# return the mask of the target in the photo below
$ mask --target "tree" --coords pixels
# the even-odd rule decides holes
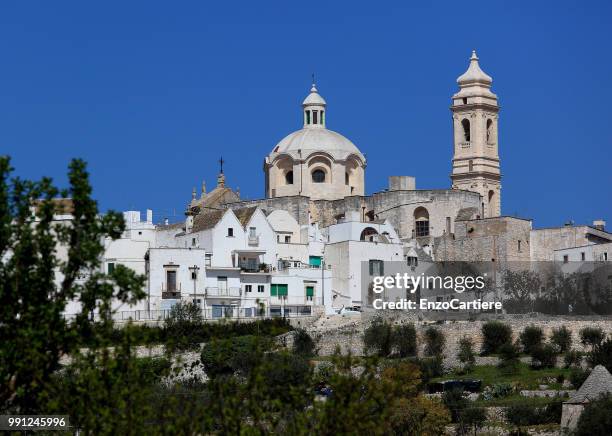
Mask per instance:
[[[499,347],[500,362],[498,366],[504,373],[511,374],[517,371],[519,362],[519,355],[520,355],[518,347],[514,344],[510,342],[506,342],[506,343]]]
[[[543,331],[540,327],[534,326],[527,326],[520,335],[519,338],[523,348],[523,351],[527,354],[531,354],[534,349],[541,348],[544,337]]]
[[[587,360],[590,366],[594,367],[598,365],[603,365],[608,371],[612,371],[612,338],[608,338],[608,339],[595,346],[592,351],[587,354]]]
[[[606,435],[612,434],[612,415],[610,412],[612,409],[612,396],[608,394],[594,401],[590,401],[580,416],[575,432],[575,436],[583,436]]]
[[[439,356],[443,353],[446,340],[443,333],[438,329],[434,327],[429,327],[424,331],[425,343],[425,354],[428,356]]]
[[[588,346],[592,349],[601,343],[605,337],[603,330],[599,327],[584,327],[579,333],[581,342],[584,346]]]
[[[393,330],[391,324],[379,317],[378,317],[364,330],[364,345],[367,352],[382,357],[386,357],[391,354],[393,345]]]
[[[54,373],[58,370],[61,357],[76,352],[84,343],[99,345],[103,344],[107,333],[112,329],[112,302],[117,301],[132,304],[146,296],[142,290],[144,279],[120,264],[109,275],[101,271],[100,260],[104,251],[103,238],[117,239],[125,229],[122,216],[112,211],[100,216],[96,202],[91,197],[91,190],[85,163],[79,159],[70,162],[68,174],[69,187],[63,191],[56,188],[48,177],[36,182],[11,177],[12,169],[8,158],[0,157],[0,335],[3,339],[0,343],[0,401],[3,411],[13,413],[38,413],[51,395],[49,391]],[[63,315],[69,301],[79,302],[80,309],[72,322],[67,323]],[[53,219],[57,212],[70,213],[72,218],[68,225]],[[93,313],[101,319],[95,329],[92,319]],[[60,259],[57,252],[66,249],[65,259]],[[58,195],[71,200],[58,200]]]
[[[537,272],[526,270],[515,271],[509,270],[505,270],[502,278],[505,295],[508,299],[511,306],[519,313],[527,312],[532,310],[532,304],[536,294],[541,287],[541,278]]]
[[[460,362],[465,365],[466,369],[470,369],[475,363],[475,355],[473,349],[473,342],[471,338],[467,337],[461,337],[459,344],[459,351],[457,356]]]
[[[203,320],[200,306],[192,302],[179,302],[172,307],[168,317],[164,322],[166,337],[166,347],[168,351],[172,351],[193,350],[199,348],[200,342],[198,334],[203,328],[204,321]]]
[[[483,341],[482,348],[482,352],[484,355],[498,352],[499,348],[503,345],[512,341],[512,331],[509,325],[496,321],[490,321],[483,324],[482,329]]]
[[[316,344],[312,337],[303,329],[300,328],[295,330],[293,337],[293,352],[301,356],[310,357],[316,354]]]
[[[418,346],[416,330],[413,323],[408,324],[401,324],[395,327],[392,334],[393,342],[393,346],[397,353],[398,357],[402,358],[406,357],[417,356],[417,346]]]
[[[555,346],[557,353],[565,353],[571,349],[572,343],[572,335],[570,330],[566,326],[562,326],[557,329],[553,329],[550,339],[551,343]]]

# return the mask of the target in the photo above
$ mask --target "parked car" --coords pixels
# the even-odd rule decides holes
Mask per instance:
[[[476,392],[480,392],[482,387],[482,380],[467,379],[465,380],[451,380],[443,381],[439,382],[429,383],[428,388],[429,393],[435,393],[449,391],[457,389],[473,393]]]

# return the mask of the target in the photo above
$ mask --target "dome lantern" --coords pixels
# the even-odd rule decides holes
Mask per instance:
[[[313,79],[313,83],[309,94],[302,103],[304,119],[304,128],[325,128],[325,123],[326,101],[320,96]]]

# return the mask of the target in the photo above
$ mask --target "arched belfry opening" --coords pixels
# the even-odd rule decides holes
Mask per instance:
[[[471,138],[470,125],[470,121],[466,118],[464,118],[461,122],[463,130],[463,134],[465,142],[470,142]]]

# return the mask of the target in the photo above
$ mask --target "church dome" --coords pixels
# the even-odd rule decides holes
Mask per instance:
[[[477,84],[476,83],[490,86],[492,83],[492,78],[488,75],[480,68],[479,63],[479,59],[476,54],[476,50],[473,50],[468,69],[465,73],[458,77],[457,82],[460,86],[473,84]]]
[[[313,153],[322,152],[331,155],[334,159],[343,160],[351,155],[355,155],[365,162],[365,158],[356,146],[348,139],[339,133],[323,128],[304,128],[290,134],[281,140],[273,150],[273,153],[282,154],[289,154],[298,159],[301,149],[301,157],[306,158]]]

